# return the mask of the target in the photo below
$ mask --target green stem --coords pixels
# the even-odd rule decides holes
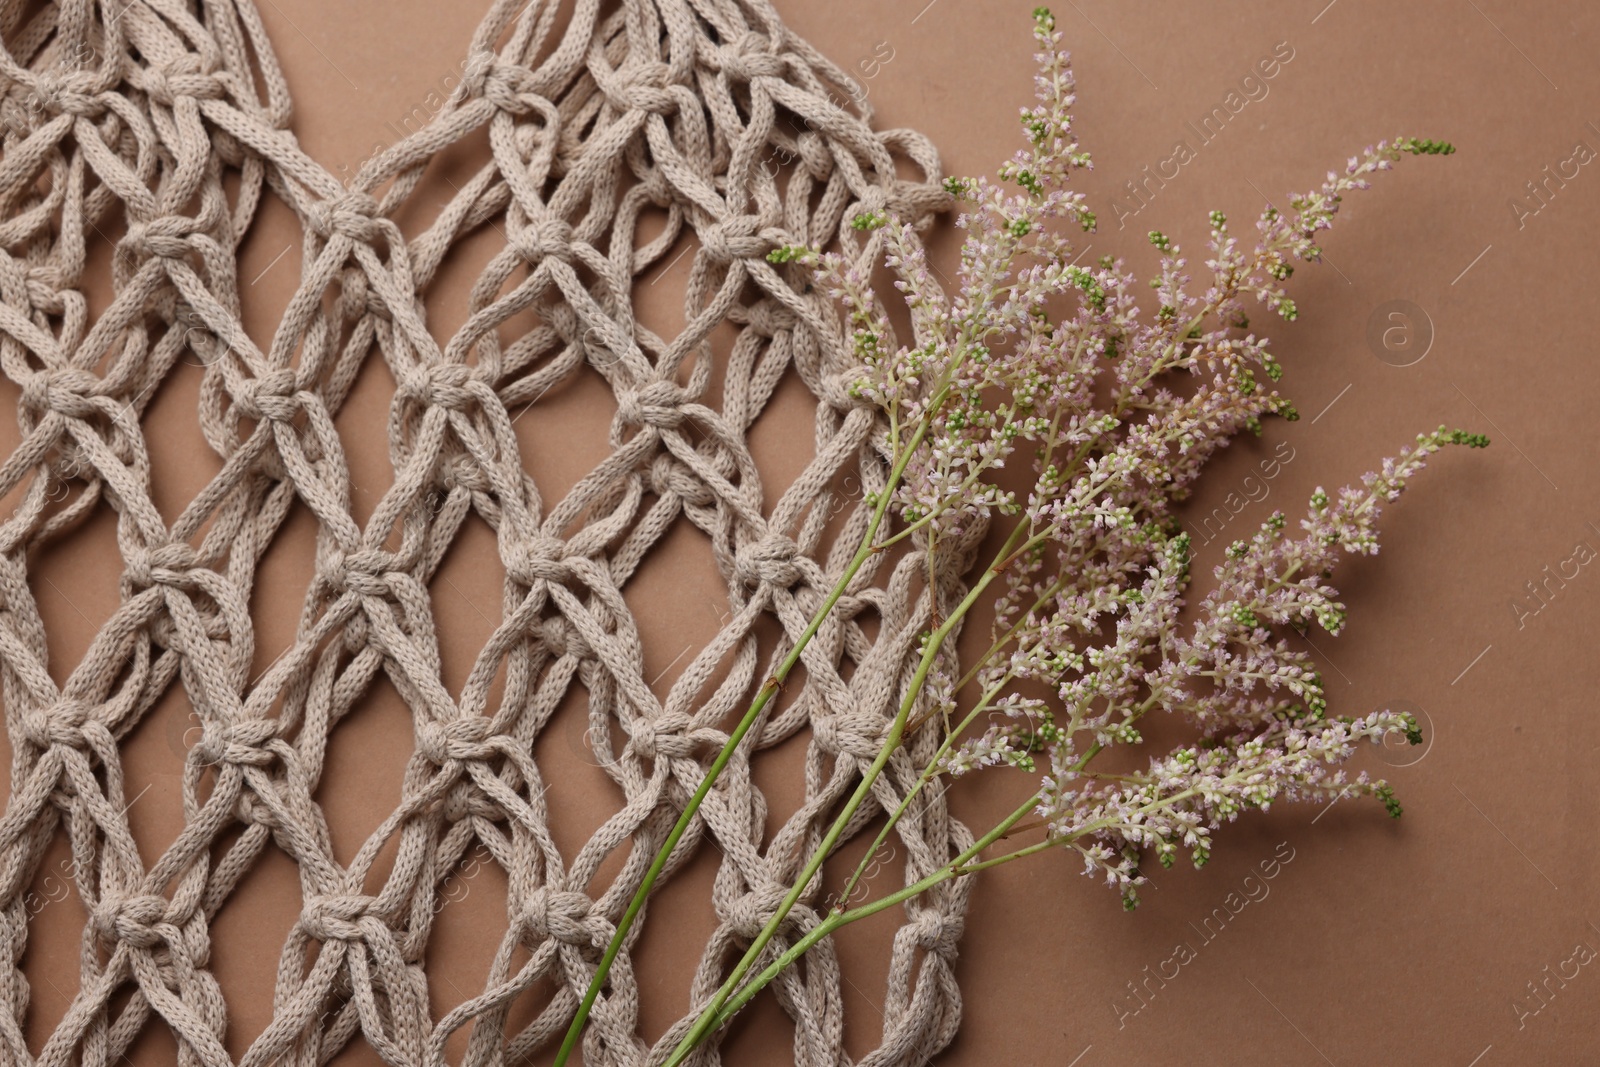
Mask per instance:
[[[944,622],[928,638],[920,662],[877,756],[774,913],[680,1044],[677,1051],[685,1053],[699,1043],[715,1024],[716,1017],[740,982],[773,937],[837,844],[844,831],[898,746],[910,713],[925,683],[944,641],[1001,571],[989,568]],[[1003,558],[1014,549],[1015,543],[1026,527],[1020,523],[998,555]]]
[[[923,879],[903,889],[850,911],[833,913],[758,975],[731,1000],[718,1015],[713,1028],[722,1026],[779,973],[825,936],[843,926],[882,911],[895,904],[911,898],[951,878],[1000,865],[1015,859],[1043,851],[1051,846],[1074,840],[1087,831],[1081,831],[1062,839],[1050,838],[999,857],[974,862],[974,857],[989,845],[1007,835],[1018,822],[1036,807],[1040,795],[1036,793],[998,825],[949,864]],[[1073,767],[1081,771],[1103,748],[1097,742]],[[692,1047],[681,1045],[663,1067],[675,1067]]]
[[[948,733],[935,755],[897,807],[890,815],[839,895],[841,903],[848,900],[879,849],[922,789],[933,778],[940,763],[958,738],[989,705],[994,696],[1011,680],[1012,675],[1009,671],[1003,678],[988,690],[956,728]]]
[[[841,905],[849,899],[879,849],[920,792],[933,777],[940,762],[963,733],[988,707],[991,700],[1015,675],[1009,671],[982,695],[968,714],[954,729],[949,731],[931,761],[894,811],[890,814],[838,897]],[[1018,619],[1003,636],[997,639],[969,672],[953,686],[952,692],[958,692],[973,680],[978,670],[994,656],[1016,633],[1027,619],[1064,585],[1058,579],[1035,602],[1026,612],[1019,613]],[[1010,547],[1020,530],[1020,524],[990,566],[990,570],[998,570],[1010,553]],[[919,727],[914,724],[910,728],[913,732]]]
[[[1046,841],[1011,854],[978,864],[970,863],[974,858],[1035,808],[1039,799],[1036,793],[1020,807],[951,862],[928,876],[902,889],[849,911],[832,913],[787,950],[743,988],[720,1004],[704,1029],[707,1033],[724,1024],[774,978],[818,942],[842,926],[877,913],[913,897],[943,882],[982,867],[988,867],[1037,851],[1054,842]],[[662,1067],[675,1067],[683,1062],[699,1041],[700,1019]]]
[[[841,902],[848,900],[877,852],[919,793],[934,776],[940,762],[964,732],[989,706],[991,701],[1014,676],[1014,672],[1009,671],[984,692],[966,716],[953,730],[949,730],[935,755],[895,810],[889,816],[838,897]],[[1018,619],[1001,638],[997,639],[972,668],[953,688],[952,692],[958,692],[974,679],[978,670],[994,656],[1016,633],[1024,623],[1052,596],[1065,585],[1059,579],[1052,583],[1027,611],[1019,613]],[[990,569],[999,567],[1009,553],[1003,548]]]
[[[628,933],[672,853],[733,754],[800,659],[803,652],[862,567],[873,554],[873,541],[890,505],[893,492],[927,430],[928,422],[920,423],[893,467],[877,502],[858,551],[787,656],[761,688],[748,709],[723,746],[653,860],[616,929],[565,1036],[553,1067],[563,1067],[578,1043],[590,1012]]]

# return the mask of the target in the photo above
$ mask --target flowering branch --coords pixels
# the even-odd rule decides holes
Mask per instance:
[[[901,544],[928,557],[930,597],[951,555],[941,549],[998,521],[1010,524],[997,552],[929,635],[877,754],[799,872],[792,887],[666,1062],[676,1066],[785,968],[831,932],[953,879],[1051,848],[1071,848],[1135,908],[1145,855],[1171,867],[1181,849],[1197,867],[1207,862],[1220,824],[1278,801],[1373,795],[1397,818],[1401,810],[1388,783],[1343,770],[1359,744],[1397,734],[1419,744],[1420,728],[1411,715],[1385,710],[1358,718],[1332,716],[1311,658],[1287,642],[1286,630],[1340,632],[1346,610],[1328,579],[1341,556],[1377,552],[1376,520],[1432,455],[1448,445],[1487,446],[1484,436],[1439,427],[1333,496],[1318,488],[1294,536],[1282,511],[1227,549],[1212,588],[1184,615],[1192,556],[1176,510],[1215,451],[1271,416],[1299,417],[1275,386],[1285,373],[1245,314],[1252,301],[1289,320],[1299,313],[1283,287],[1298,264],[1321,259],[1318,234],[1332,225],[1343,198],[1405,155],[1449,155],[1450,144],[1403,137],[1369,147],[1315,189],[1262,212],[1252,248],[1239,243],[1222,212],[1211,212],[1206,287],[1196,295],[1179,245],[1159,230],[1148,234],[1158,256],[1153,309],[1136,300],[1136,278],[1117,257],[1083,267],[1070,231],[1096,227],[1082,194],[1066,187],[1073,172],[1092,163],[1071,132],[1074,79],[1051,14],[1035,11],[1037,105],[1021,111],[1028,145],[1000,168],[998,179],[947,179],[946,190],[963,204],[959,283],[948,292],[935,281],[913,227],[881,213],[856,220],[863,229],[882,229],[886,264],[909,313],[912,337],[903,345],[871,285],[872,261],[794,248],[773,255],[809,266],[844,309],[857,365],[850,395],[884,412],[883,448],[893,470],[853,564],[822,610],[825,615],[866,556]],[[951,861],[907,886],[850,910],[844,906],[892,831],[928,783],[1006,764],[1039,777],[1031,797]],[[937,723],[944,730],[937,751],[891,812],[832,910],[758,971],[756,967],[910,733]],[[1143,745],[1140,722],[1155,711],[1184,717],[1194,736],[1132,774],[1091,767],[1106,749]],[[990,648],[962,670],[950,640],[975,605],[994,605]],[[1043,839],[986,858],[997,843],[1038,830]],[[604,976],[604,963],[563,1049],[564,1057]],[[671,836],[639,893],[638,906],[677,838]],[[701,786],[674,832],[680,835],[709,785]],[[706,780],[713,780],[743,733],[737,730]]]

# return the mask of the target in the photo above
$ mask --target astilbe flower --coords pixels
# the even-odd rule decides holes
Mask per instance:
[[[1028,143],[990,179],[947,179],[966,237],[952,290],[939,285],[916,230],[885,212],[862,212],[851,224],[870,235],[864,247],[826,255],[798,245],[774,249],[768,259],[810,269],[843,308],[855,363],[849,393],[886,414],[882,446],[891,470],[855,555],[817,616],[756,696],[661,847],[618,928],[562,1046],[569,1053],[636,913],[729,757],[796,663],[815,629],[873,554],[905,541],[927,557],[930,594],[955,587],[950,575],[994,522],[1010,524],[997,555],[929,634],[879,752],[799,870],[792,886],[665,1063],[675,1067],[784,969],[836,929],[975,871],[1053,847],[1071,848],[1135,906],[1142,855],[1206,863],[1219,825],[1277,801],[1376,795],[1396,817],[1401,811],[1387,783],[1343,770],[1361,741],[1422,740],[1412,716],[1387,710],[1358,718],[1331,717],[1313,661],[1286,640],[1287,629],[1340,631],[1346,610],[1327,580],[1341,555],[1376,552],[1376,519],[1432,454],[1449,444],[1487,445],[1486,438],[1439,427],[1334,497],[1318,488],[1294,537],[1282,512],[1227,550],[1214,587],[1185,613],[1192,549],[1176,514],[1208,459],[1240,432],[1263,433],[1262,418],[1299,416],[1276,387],[1284,372],[1246,316],[1255,305],[1292,320],[1298,312],[1283,288],[1298,263],[1321,259],[1318,234],[1332,224],[1343,198],[1406,154],[1450,154],[1450,144],[1404,137],[1376,143],[1315,189],[1261,214],[1253,247],[1239,243],[1222,212],[1211,212],[1207,286],[1196,296],[1179,245],[1158,230],[1148,235],[1159,256],[1152,306],[1137,299],[1137,280],[1119,257],[1083,265],[1072,233],[1093,231],[1097,220],[1068,180],[1092,162],[1072,134],[1073,76],[1049,11],[1035,11],[1037,104],[1020,113]],[[845,908],[879,847],[929,782],[1003,764],[1039,776],[1031,797],[943,867],[865,904]],[[857,817],[891,757],[913,730],[943,728],[939,752],[884,823],[831,910],[756,974],[751,971]],[[1156,711],[1186,719],[1193,737],[1132,774],[1093,766],[1106,749],[1139,749],[1143,718]],[[983,601],[996,608],[991,647],[963,670],[952,648],[962,617]],[[903,344],[871,281],[881,256],[907,309],[912,336]],[[1024,828],[1031,815],[1045,839],[995,857],[983,853]]]
[[[1486,445],[1487,439],[1440,427],[1333,499],[1319,488],[1295,538],[1276,512],[1254,537],[1231,546],[1192,622],[1182,620],[1192,547],[1175,514],[1208,459],[1242,430],[1261,434],[1263,417],[1299,417],[1275,387],[1284,372],[1246,318],[1252,300],[1289,320],[1298,313],[1283,287],[1297,263],[1321,259],[1316,236],[1331,225],[1343,198],[1405,154],[1447,154],[1450,145],[1408,137],[1377,143],[1328,176],[1322,186],[1261,214],[1253,249],[1239,243],[1222,212],[1211,212],[1207,288],[1196,297],[1178,245],[1159,230],[1148,235],[1159,255],[1153,314],[1136,299],[1136,279],[1119,257],[1077,266],[1080,251],[1059,223],[1090,231],[1096,223],[1081,194],[1064,188],[1074,170],[1092,165],[1071,131],[1074,80],[1051,15],[1036,12],[1038,105],[1021,111],[1029,145],[1001,168],[998,179],[948,180],[965,231],[957,285],[947,294],[931,274],[918,233],[899,219],[871,218],[861,228],[883,227],[884,258],[909,311],[912,338],[903,345],[870,285],[870,257],[820,256],[820,276],[846,308],[859,367],[851,393],[888,413],[888,451],[909,456],[892,502],[904,525],[886,543],[914,536],[937,566],[940,545],[998,517],[1016,524],[985,578],[1001,580],[992,652],[960,681],[937,668],[928,686],[952,695],[968,679],[981,696],[948,737],[935,772],[957,776],[1004,763],[1042,774],[1034,808],[1052,840],[1075,849],[1134,905],[1143,849],[1170,866],[1180,849],[1203,865],[1219,823],[1274,802],[1374,794],[1399,816],[1389,785],[1342,769],[1360,742],[1397,733],[1421,741],[1414,719],[1386,710],[1358,718],[1330,718],[1316,667],[1283,633],[1288,628],[1340,631],[1346,612],[1327,580],[1340,554],[1376,552],[1376,519],[1431,454],[1448,444]],[[1199,731],[1193,743],[1152,759],[1143,774],[1100,774],[1089,765],[1106,748],[1141,745],[1140,721],[1155,710],[1185,716]],[[1031,461],[1031,485],[1023,491],[1007,463]],[[1021,696],[1042,686],[1057,696],[1054,702]]]

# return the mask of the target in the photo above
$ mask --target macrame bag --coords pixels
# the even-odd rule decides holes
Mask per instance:
[[[445,1063],[445,1039],[465,1028],[468,1067],[522,1063],[558,1042],[651,856],[773,662],[756,647],[765,627],[785,653],[837,580],[868,521],[860,496],[884,485],[886,443],[878,414],[845,394],[852,360],[834,309],[801,268],[767,261],[773,248],[799,244],[876,257],[849,222],[884,209],[925,224],[944,205],[935,150],[913,131],[875,131],[855,84],[756,0],[625,0],[617,6],[497,0],[475,33],[461,83],[428,126],[375,155],[347,186],[302,151],[289,128],[289,92],[252,0],[62,0],[4,5],[0,20],[0,370],[19,392],[17,444],[0,465],[0,491],[15,503],[0,527],[0,673],[12,782],[0,831],[0,1060],[19,1065],[111,1067],[147,1027],[170,1027],[183,1066],[310,1067],[363,1040],[395,1067]],[[703,1003],[779,900],[831,811],[875,753],[936,605],[962,589],[926,589],[915,551],[869,563],[804,653],[804,676],[755,729],[673,857],[670,872],[711,841],[722,857],[712,899],[720,924],[704,951],[690,998]],[[395,807],[347,866],[336,862],[318,802],[330,735],[382,673],[410,708],[415,745]],[[961,1003],[951,968],[968,890],[958,879],[909,904],[893,943],[881,1041],[863,1064],[920,1064],[952,1039]],[[235,1061],[208,924],[269,848],[293,860],[304,897],[271,990],[272,1020]],[[727,623],[659,700],[644,680],[641,639],[621,591],[669,529],[694,527],[727,583]],[[51,664],[29,567],[53,540],[105,507],[115,510],[121,601],[79,662]],[[442,882],[476,848],[506,870],[504,930],[483,987],[434,1020],[425,962]],[[87,909],[78,987],[42,1049],[27,1046],[29,891],[48,847],[69,840],[76,892]],[[493,529],[504,574],[502,613],[459,693],[445,688],[428,584],[469,517]],[[146,866],[130,825],[119,746],[175,685],[199,721],[183,766],[184,830]],[[560,500],[541,499],[512,423],[556,385],[588,374],[614,394],[609,455]],[[534,742],[575,687],[623,802],[574,856],[556,849],[543,790],[562,766],[533,758]],[[197,419],[220,469],[168,525],[153,503],[145,408],[195,353],[205,356]],[[317,522],[315,568],[291,647],[252,679],[257,566],[294,508]],[[268,196],[291,208],[304,234],[297,290],[269,338],[243,328],[237,251]],[[364,527],[352,517],[350,472],[335,420],[364,364],[379,358],[393,380],[387,432],[394,479]],[[839,965],[826,940],[773,986],[795,1026],[796,1063],[845,1065]],[[815,398],[814,456],[769,509],[746,436],[785,375],[797,375]],[[693,1015],[648,1047],[638,1033],[638,985],[626,950],[590,1020],[585,1063],[659,1063]],[[429,295],[451,250],[490,226],[500,243],[471,290],[470,316],[451,337],[429,330]],[[749,755],[807,730],[804,804],[769,838]],[[936,869],[972,840],[935,795],[921,795],[897,828],[907,882]],[[685,247],[693,248],[682,332],[659,337],[633,315],[633,281]],[[434,159],[474,138],[489,158],[418,234],[395,223]],[[925,735],[896,757],[851,833],[905,794],[937,739]],[[113,243],[110,303],[90,316],[84,281],[91,248]],[[812,925],[825,904],[813,885],[785,931]],[[665,232],[642,240],[641,218],[664,211]],[[621,872],[597,884],[597,870],[616,855]],[[394,866],[373,890],[379,853]]]

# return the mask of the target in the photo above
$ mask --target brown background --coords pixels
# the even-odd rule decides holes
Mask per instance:
[[[1593,286],[1600,166],[1590,164],[1534,201],[1526,185],[1600,142],[1600,16],[1591,3],[1498,0],[1223,2],[1060,0],[1055,8],[1079,77],[1078,131],[1096,166],[1083,183],[1102,222],[1092,247],[1147,264],[1143,232],[1159,227],[1197,250],[1209,208],[1227,210],[1240,231],[1266,198],[1309,187],[1363,145],[1398,132],[1452,140],[1456,156],[1411,160],[1347,203],[1321,269],[1302,269],[1290,285],[1302,317],[1269,326],[1303,419],[1234,449],[1214,466],[1192,515],[1266,486],[1226,531],[1231,540],[1279,506],[1297,510],[1314,487],[1352,481],[1419,431],[1447,422],[1490,434],[1491,450],[1446,453],[1387,516],[1383,554],[1341,572],[1352,621],[1341,638],[1318,641],[1335,710],[1358,715],[1403,700],[1430,724],[1428,747],[1366,760],[1397,785],[1407,813],[1396,825],[1373,803],[1281,809],[1225,829],[1210,867],[1158,874],[1134,915],[1060,856],[988,872],[975,895],[959,971],[967,1004],[961,1036],[939,1063],[1144,1064],[1575,1064],[1599,1062],[1600,964],[1577,964],[1600,945],[1593,797],[1600,568],[1578,564],[1600,548],[1600,475],[1594,463]],[[1028,2],[831,0],[778,5],[790,25],[864,80],[882,126],[915,125],[935,139],[949,173],[989,172],[1021,143],[1014,116],[1031,92]],[[264,1],[260,4],[298,106],[294,127],[310,155],[346,175],[452,72],[482,11],[477,3]],[[276,956],[300,903],[292,864],[270,851],[213,925],[215,971],[230,1002],[229,1047],[239,1054],[268,1021]],[[412,735],[403,702],[385,685],[334,737],[322,792],[343,860],[391,808]],[[119,571],[109,514],[38,558],[35,583],[59,680],[115,605]],[[685,647],[698,648],[719,624],[716,572],[699,544],[673,540],[628,588],[663,693]],[[644,1027],[651,1038],[684,1011],[694,957],[710,928],[710,856],[667,888],[643,943]],[[128,743],[133,823],[148,862],[182,826],[178,781],[189,711],[179,690]],[[429,960],[438,1017],[477,987],[504,920],[501,876],[487,865],[441,914]],[[448,684],[458,685],[497,612],[500,579],[489,531],[471,527],[434,585]],[[608,395],[576,387],[518,426],[536,474],[556,497],[604,452]],[[198,366],[163,386],[147,416],[159,504],[169,519],[215,469],[194,420]],[[70,896],[42,907],[25,964],[35,989],[29,1039],[40,1042],[71,1001],[83,908]],[[270,202],[244,253],[247,328],[267,337],[299,269],[291,216]],[[255,606],[263,668],[289,640],[308,573],[314,524],[298,515],[269,555]],[[537,756],[571,766],[554,776],[559,843],[575,848],[609,810],[608,780],[586,761],[579,719],[570,715]],[[364,520],[389,477],[382,427],[392,383],[373,371],[340,414]],[[859,1053],[876,1045],[889,915],[844,935],[849,1045]],[[807,398],[792,382],[753,440],[774,495],[806,460]],[[1401,368],[1368,343],[1368,320],[1392,300],[1412,301],[1425,358]],[[1294,55],[1208,145],[1189,129],[1283,41]],[[738,1025],[727,1049],[732,1064],[786,1061],[788,1033],[776,1008],[763,1004]],[[1214,941],[1196,929],[1279,846],[1293,857]],[[1118,195],[1183,139],[1197,152],[1118,229]],[[489,231],[468,249],[433,318],[441,337],[460,323],[466,280],[499,238]],[[1022,781],[993,778],[951,795],[972,823],[1007,809]],[[1183,942],[1195,957],[1141,1002],[1130,990]],[[640,290],[646,306],[680,302],[683,279],[669,266]],[[763,769],[778,813],[796,794],[779,752]],[[133,1050],[135,1067],[173,1062],[171,1038],[153,1032]],[[1285,440],[1294,456],[1269,483],[1244,481]],[[0,398],[0,445],[15,443],[14,395]],[[442,199],[465,163],[438,166],[432,187]],[[1549,582],[1543,606],[1527,590],[1565,564],[1570,580]],[[378,1063],[370,1049],[349,1049],[338,1063]]]

